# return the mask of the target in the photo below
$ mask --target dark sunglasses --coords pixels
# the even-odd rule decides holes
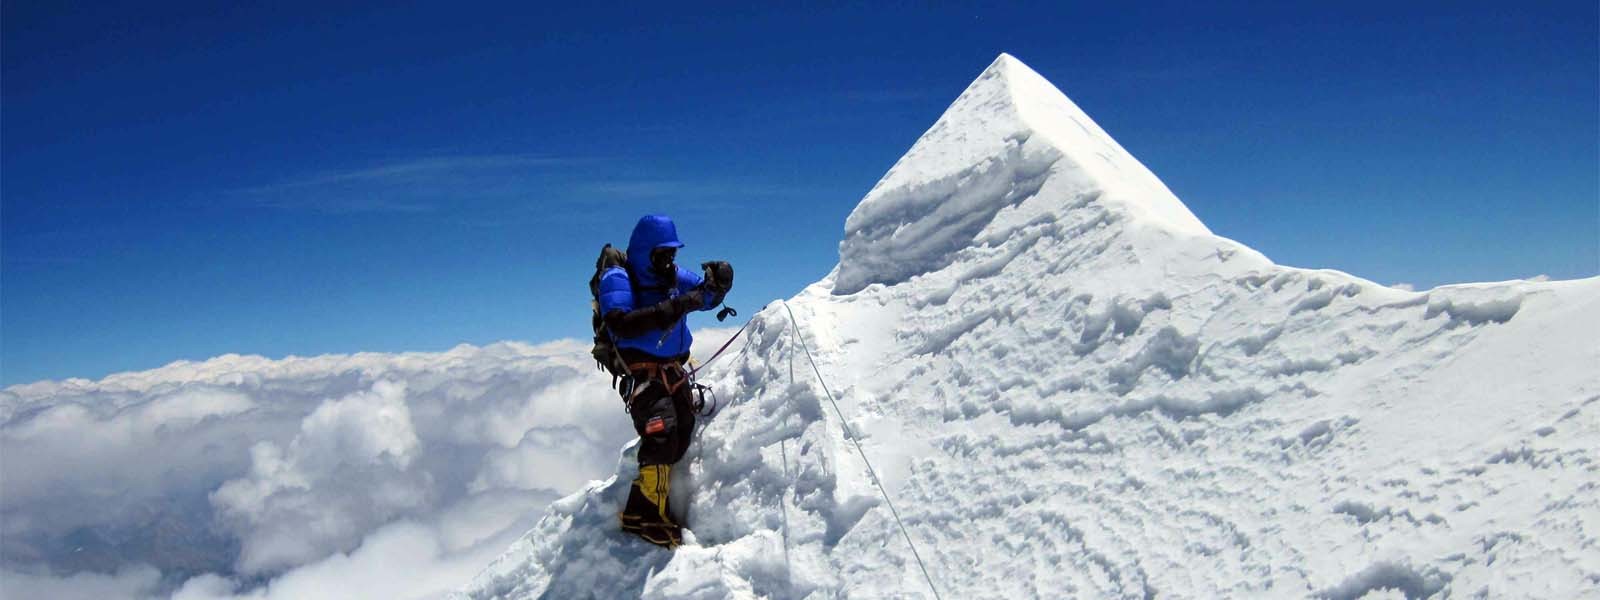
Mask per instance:
[[[677,249],[673,247],[660,247],[652,250],[650,254],[651,265],[660,270],[664,270],[672,266],[675,260],[676,253]]]

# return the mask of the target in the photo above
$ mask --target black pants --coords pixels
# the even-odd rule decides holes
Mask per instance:
[[[630,412],[636,432],[641,439],[637,456],[640,465],[672,465],[679,461],[688,450],[696,422],[696,414],[693,408],[692,391],[681,368],[670,368],[663,371],[660,377],[648,377],[642,372],[635,372],[635,394],[629,405]]]
[[[647,364],[633,372],[634,381],[629,408],[635,428],[641,439],[637,454],[640,474],[634,481],[624,508],[619,517],[622,530],[635,534],[652,543],[673,549],[681,543],[681,519],[673,514],[670,505],[670,485],[672,465],[682,459],[692,439],[696,417],[692,402],[692,391],[680,363],[675,362]]]

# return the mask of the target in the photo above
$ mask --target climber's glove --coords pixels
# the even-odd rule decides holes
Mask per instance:
[[[730,263],[723,261],[711,261],[702,263],[704,286],[720,295],[724,295],[732,289],[734,273]]]
[[[654,305],[630,311],[614,310],[605,315],[605,324],[614,335],[625,337],[635,337],[651,331],[663,331],[676,324],[679,319],[689,312],[705,308],[707,299],[704,291],[692,290],[685,293],[662,301]]]

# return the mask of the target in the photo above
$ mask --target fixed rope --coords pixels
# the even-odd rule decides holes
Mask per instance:
[[[712,354],[710,358],[689,370],[689,376],[696,375],[699,371],[717,359],[745,330],[753,320],[752,318],[742,326],[717,350]]]
[[[779,502],[782,513],[782,536],[788,597],[794,597],[793,569],[790,555],[789,542],[789,522],[787,512],[788,499],[785,494],[780,494]],[[780,443],[780,456],[782,460],[784,479],[792,485],[794,481],[789,472],[789,461],[786,450],[787,438],[781,438]],[[792,350],[788,353],[789,373],[789,381],[791,388],[795,382],[793,367],[793,355]],[[798,504],[798,490],[795,495]]]
[[[847,436],[851,440],[861,457],[874,484],[878,488],[898,527],[905,539],[920,569],[936,600],[943,600],[935,585],[887,492],[877,475],[859,441],[847,423],[843,414],[827,385],[798,328],[797,320],[787,302],[782,302],[789,317],[794,333],[814,371]]]

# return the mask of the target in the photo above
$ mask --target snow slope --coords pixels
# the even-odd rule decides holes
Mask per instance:
[[[674,482],[675,506],[687,512],[691,544],[669,553],[619,534],[614,520],[635,470],[630,445],[618,459],[617,475],[553,504],[544,519],[459,594],[466,598],[933,597],[913,556],[845,430],[856,433],[942,598],[1099,597],[1600,597],[1600,466],[1600,280],[1471,284],[1414,292],[1388,288],[1340,272],[1283,267],[1237,242],[1214,236],[1165,186],[1047,81],[1015,59],[1002,54],[861,201],[847,222],[837,270],[786,302],[775,303],[753,318],[740,354],[717,361],[703,378],[735,402],[707,424]],[[811,371],[801,340],[816,358],[823,381]],[[844,414],[836,416],[822,381]]]

